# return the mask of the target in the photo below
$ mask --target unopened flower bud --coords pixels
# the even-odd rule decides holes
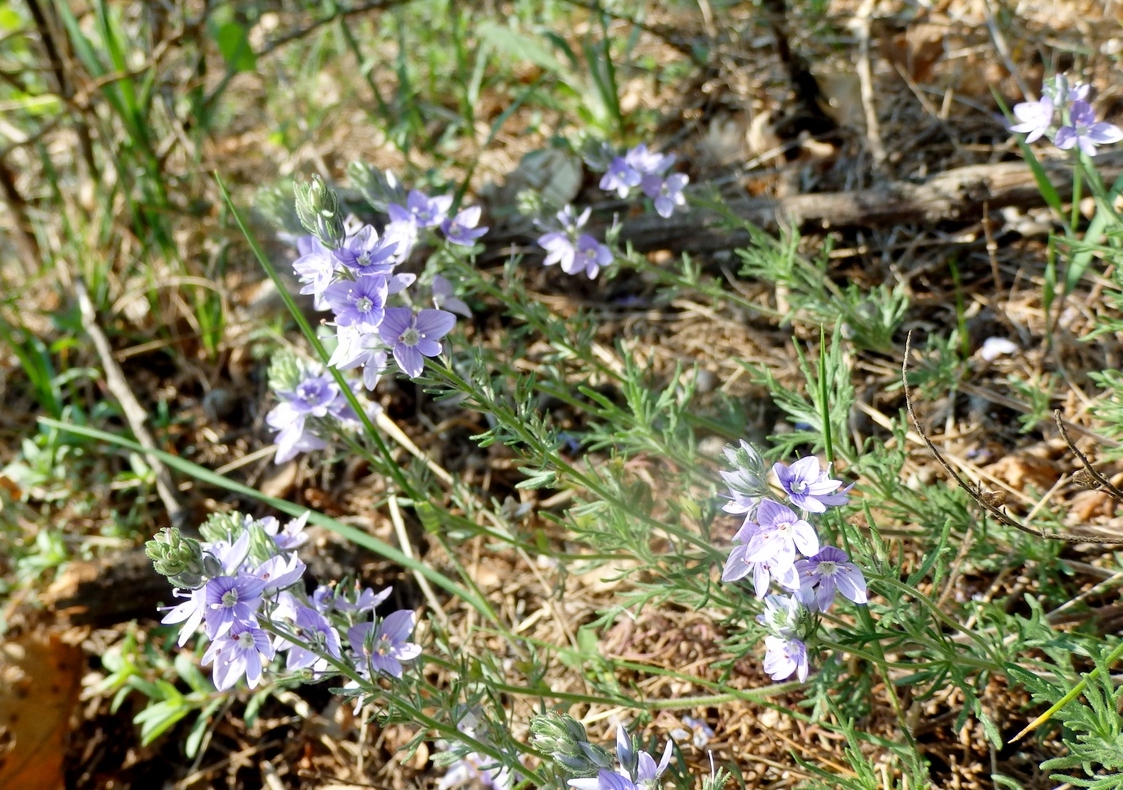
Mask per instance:
[[[145,544],[145,553],[152,560],[155,570],[168,578],[171,583],[179,587],[194,589],[202,585],[204,581],[204,562],[202,550],[198,541],[184,536],[175,528],[165,528]]]
[[[381,212],[386,213],[390,204],[405,205],[407,198],[404,190],[393,175],[378,168],[365,163],[356,161],[351,163],[347,168],[347,173],[351,181],[372,207]]]
[[[295,184],[296,210],[304,229],[330,249],[337,249],[342,245],[346,237],[342,213],[336,193],[317,176],[313,176],[311,181]]]
[[[294,202],[294,191],[291,185],[266,187],[257,191],[254,200],[254,207],[260,213],[272,224],[279,229],[293,235],[303,235],[304,231],[301,220],[295,209]]]
[[[274,392],[285,392],[295,390],[304,377],[304,372],[297,357],[289,351],[282,350],[273,354],[267,373],[268,384]]]
[[[518,192],[516,196],[516,208],[519,214],[525,217],[536,217],[542,215],[546,210],[546,204],[540,191],[531,188],[527,188]]]
[[[612,757],[605,749],[589,742],[587,734],[583,726],[569,715],[550,714],[536,717],[531,723],[532,743],[537,749],[550,755],[566,772],[579,777],[593,777],[601,770],[610,770],[614,764]]]

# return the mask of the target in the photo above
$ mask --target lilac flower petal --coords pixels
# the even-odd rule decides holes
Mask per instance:
[[[455,327],[456,319],[452,313],[443,310],[433,309],[424,309],[418,312],[415,328],[425,337],[431,339],[438,339],[446,335]]]
[[[416,346],[407,346],[399,344],[394,347],[393,354],[395,360],[404,373],[411,378],[415,378],[421,374],[424,368],[424,357]]]

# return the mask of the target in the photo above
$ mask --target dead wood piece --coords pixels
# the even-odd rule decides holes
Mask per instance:
[[[106,627],[136,619],[151,619],[157,617],[157,605],[173,603],[172,589],[166,578],[156,573],[142,546],[120,552],[92,561],[77,561],[69,563],[42,597],[47,611],[72,626],[87,625],[97,628]]]
[[[1045,205],[1030,169],[1023,161],[960,167],[935,175],[922,183],[891,181],[869,189],[840,193],[814,193],[778,199],[762,198],[729,200],[728,207],[734,215],[760,228],[773,229],[781,224],[807,231],[850,226],[871,227],[913,223],[933,224],[945,221],[966,221],[981,218],[984,204],[991,210],[1008,206],[1027,207]],[[723,219],[715,212],[693,211],[665,219],[650,214],[625,221],[620,238],[633,244],[637,250],[670,249],[699,252],[727,249],[750,242],[748,232],[722,230]],[[1066,162],[1042,163],[1062,201],[1071,197],[1071,166]],[[1102,177],[1109,183],[1123,170],[1123,152],[1098,157]]]

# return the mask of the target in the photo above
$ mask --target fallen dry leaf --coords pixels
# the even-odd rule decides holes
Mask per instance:
[[[0,787],[24,790],[55,790],[65,785],[62,773],[70,716],[79,694],[83,660],[81,648],[64,642],[57,634],[35,632],[0,644]]]

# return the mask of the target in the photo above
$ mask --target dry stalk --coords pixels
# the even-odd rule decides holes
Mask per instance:
[[[1069,535],[1035,529],[1017,520],[1001,509],[1002,498],[998,497],[994,493],[972,486],[959,475],[934,444],[922,426],[916,414],[909,391],[907,376],[908,362],[911,351],[911,331],[906,339],[906,343],[902,366],[902,381],[908,414],[917,432],[942,467],[976,503],[1002,524],[1044,539],[1076,543],[1090,543],[1102,545],[1123,545],[1123,539],[1107,538],[1096,536],[1078,535]]]

